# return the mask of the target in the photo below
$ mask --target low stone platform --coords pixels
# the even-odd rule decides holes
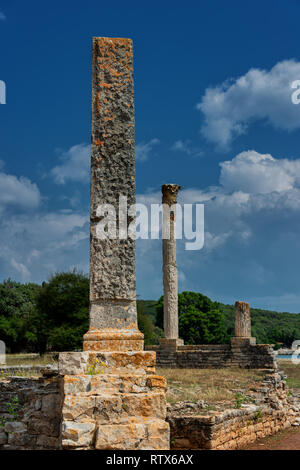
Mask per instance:
[[[216,345],[190,345],[178,346],[176,350],[169,350],[156,346],[145,346],[146,351],[156,351],[156,366],[162,368],[221,368],[236,367],[252,369],[277,369],[276,354],[271,345],[252,344],[250,340],[240,342],[235,340],[238,338],[233,338],[232,344]]]

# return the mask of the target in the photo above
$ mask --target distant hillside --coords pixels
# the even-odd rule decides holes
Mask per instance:
[[[282,343],[289,348],[294,340],[300,340],[300,313],[296,314],[285,312],[279,312],[260,309],[251,308],[252,330],[252,336],[256,337],[258,344],[271,344]],[[218,302],[214,302],[215,307],[219,308],[223,312],[227,330],[230,336],[234,336],[234,325],[235,317],[233,305],[227,305]],[[149,300],[139,300],[138,302],[142,305],[144,314],[149,315],[154,323],[156,322],[156,309],[157,301]]]
[[[284,312],[279,312],[260,309],[251,308],[252,337],[253,336],[257,338],[257,342],[261,344],[268,343],[283,343],[287,346],[290,346],[294,340],[300,339],[300,313],[296,314]],[[234,306],[220,303],[216,303],[218,307],[224,314],[227,328],[230,334],[234,335],[234,320],[235,322]]]

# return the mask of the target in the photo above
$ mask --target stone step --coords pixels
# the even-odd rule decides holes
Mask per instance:
[[[132,394],[154,391],[167,390],[166,378],[155,375],[143,375],[139,376],[135,375],[117,375],[117,376],[103,374],[105,375],[80,375],[76,376],[72,375],[68,375],[64,376],[64,391],[65,395],[98,395],[118,393],[134,393]]]
[[[149,351],[109,352],[93,352],[88,351],[84,352],[68,352],[60,353],[59,358],[59,375],[88,375],[96,372],[107,375],[124,375],[128,374],[135,375],[140,375],[153,374],[155,371],[155,360],[156,356],[155,352]]]

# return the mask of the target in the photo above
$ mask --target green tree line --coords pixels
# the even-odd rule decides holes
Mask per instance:
[[[89,325],[89,278],[83,274],[76,272],[65,272],[55,274],[46,282],[41,285],[32,283],[22,284],[9,279],[0,284],[0,339],[6,343],[7,351],[12,353],[23,352],[36,352],[78,350],[82,349],[82,338]],[[178,295],[179,334],[186,344],[220,344],[229,342],[234,333],[234,307],[213,301],[203,294],[194,292],[183,292]],[[300,339],[300,314],[282,313],[258,309],[251,309],[252,327],[252,336],[256,337],[258,343],[290,346],[294,340]],[[163,335],[163,296],[156,301],[150,300],[137,300],[138,322],[139,328],[144,333],[145,345],[158,344],[160,339]]]

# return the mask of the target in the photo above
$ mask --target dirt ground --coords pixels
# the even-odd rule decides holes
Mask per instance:
[[[240,450],[300,450],[300,427],[292,427],[276,434],[257,441]]]

